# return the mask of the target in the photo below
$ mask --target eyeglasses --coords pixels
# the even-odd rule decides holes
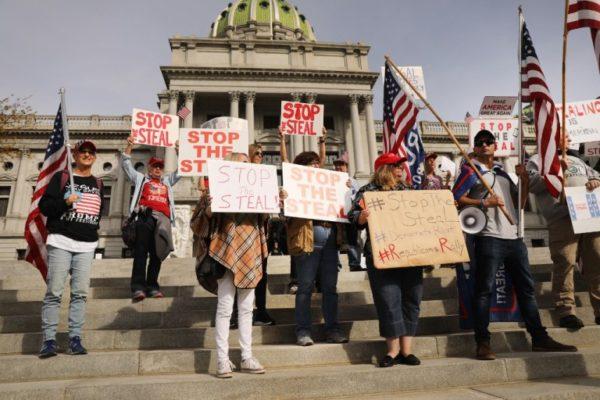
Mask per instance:
[[[78,152],[76,153],[81,154],[85,154],[93,156],[97,155],[95,154],[97,153],[93,150],[85,149],[80,149],[76,151]]]
[[[490,146],[496,143],[495,142],[493,139],[481,139],[474,142],[475,147],[482,147],[485,145]]]
[[[151,165],[150,168],[157,168],[162,170],[163,168],[164,170],[164,166],[160,164],[153,164],[155,165]]]

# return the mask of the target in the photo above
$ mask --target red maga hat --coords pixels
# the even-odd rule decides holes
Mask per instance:
[[[82,139],[75,143],[74,148],[73,146],[74,151],[79,151],[79,149],[83,148],[87,148],[92,150],[92,151],[96,152],[96,147],[94,143],[91,140],[87,139]]]
[[[151,157],[148,163],[148,164],[150,167],[156,165],[161,165],[164,167],[165,164],[163,159],[155,157]]]
[[[398,156],[397,154],[391,153],[387,153],[380,155],[375,161],[375,171],[376,171],[381,167],[385,165],[393,165],[408,161],[407,160],[407,158]]]

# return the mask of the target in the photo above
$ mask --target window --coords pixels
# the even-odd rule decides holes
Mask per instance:
[[[281,157],[279,152],[275,152],[263,151],[263,162],[268,165],[272,165],[279,166],[281,163]]]
[[[328,165],[332,165],[334,160],[338,159],[339,158],[339,154],[336,152],[328,152],[330,151],[326,152],[326,157],[325,164]]]
[[[4,170],[9,171],[13,169],[14,165],[12,162],[8,161],[6,162],[5,162],[3,166]]]
[[[104,186],[103,190],[102,199],[102,211],[101,216],[107,216],[109,215],[110,207],[110,203],[112,191],[112,187],[110,186]]]
[[[260,7],[264,9],[267,9],[269,6],[269,2],[265,1],[261,1],[263,2],[259,3]]]
[[[11,187],[9,186],[0,186],[0,217],[5,217],[7,214],[8,209],[8,205],[10,197]]]
[[[105,172],[109,172],[111,171],[113,167],[112,163],[108,162],[107,162],[103,164],[103,169]]]
[[[324,119],[324,125],[327,130],[335,130],[335,126],[334,119],[332,116],[325,116]]]
[[[144,163],[140,162],[138,162],[134,165],[134,169],[138,172],[143,172],[144,167]]]
[[[263,116],[263,129],[277,129],[279,128],[280,120],[280,116],[278,115],[267,115]]]

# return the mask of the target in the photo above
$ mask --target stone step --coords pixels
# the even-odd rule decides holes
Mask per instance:
[[[366,395],[379,394],[384,390],[389,393],[402,393],[410,391],[451,389],[481,385],[495,385],[537,379],[549,379],[571,377],[582,377],[600,374],[600,347],[582,348],[578,353],[534,353],[530,352],[503,354],[497,360],[484,362],[467,358],[443,358],[426,360],[419,366],[398,366],[391,368],[379,369],[370,364],[316,366],[301,368],[272,368],[263,376],[235,373],[233,379],[224,381],[207,374],[183,374],[139,376],[140,358],[131,357],[115,358],[114,353],[106,353],[100,362],[100,355],[95,365],[90,357],[79,357],[74,360],[69,357],[61,357],[41,362],[40,374],[59,375],[68,371],[73,377],[58,381],[37,381],[0,384],[0,397],[24,399],[62,399],[77,400],[150,398],[154,399],[193,398],[209,399],[285,399],[330,398],[334,396],[347,396],[362,397]],[[111,377],[95,378],[99,373],[110,374]]]

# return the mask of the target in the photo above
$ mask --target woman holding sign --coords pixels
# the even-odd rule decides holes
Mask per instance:
[[[241,367],[242,373],[263,374],[265,369],[252,354],[252,322],[255,290],[263,275],[263,265],[268,255],[265,227],[269,214],[233,213],[213,213],[211,209],[211,198],[207,191],[203,190],[190,225],[198,240],[194,244],[195,254],[199,262],[198,268],[211,271],[212,278],[217,279],[217,308],[215,322],[216,331],[215,336],[217,351],[217,378],[231,378],[236,366],[229,360],[229,336],[230,322],[234,306],[234,301],[237,294],[239,337],[242,358]],[[248,157],[241,153],[233,153],[225,159],[230,161],[249,162]]]
[[[319,273],[322,295],[322,310],[325,323],[325,329],[326,341],[330,343],[345,343],[349,341],[340,331],[338,320],[338,298],[337,291],[338,269],[338,249],[341,242],[342,229],[338,229],[335,223],[324,221],[295,218],[287,218],[287,236],[288,250],[296,269],[298,284],[295,305],[296,333],[298,346],[310,346],[314,343],[311,337],[311,298],[315,280]],[[320,155],[314,152],[302,152],[295,157],[294,164],[317,168],[322,168],[325,158],[325,128],[324,135],[319,139]],[[283,162],[287,162],[287,154],[284,135],[281,135],[281,154]]]
[[[423,289],[423,275],[422,268],[416,267],[412,268],[378,269],[374,267],[373,257],[370,239],[368,234],[364,249],[370,284],[379,321],[380,335],[386,339],[387,349],[387,354],[379,363],[379,367],[390,367],[396,364],[419,365],[421,361],[411,353],[412,338],[416,333]],[[403,171],[402,164],[407,160],[395,154],[388,153],[380,156],[375,162],[375,172],[370,183],[360,189],[354,201],[353,206],[349,214],[349,220],[360,229],[368,228],[368,220],[369,212],[365,206],[363,197],[365,192],[408,190],[408,186],[403,181]]]

